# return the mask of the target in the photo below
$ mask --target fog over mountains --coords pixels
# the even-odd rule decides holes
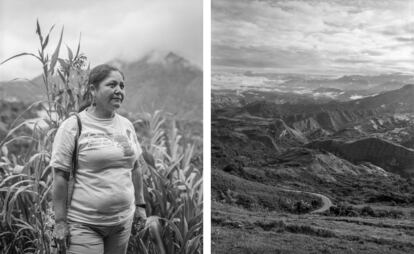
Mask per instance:
[[[261,73],[254,73],[249,70],[243,73],[237,72],[219,72],[213,73],[212,80],[212,98],[214,107],[226,106],[235,103],[246,103],[261,100],[272,102],[279,104],[288,103],[325,103],[331,101],[345,101],[354,100],[378,94],[382,92],[397,89],[402,87],[406,84],[414,84],[414,75],[398,73],[375,75],[347,75],[339,76],[295,74]]]
[[[135,62],[127,62],[116,58],[108,63],[118,67],[124,72],[126,80],[126,96],[122,110],[132,113],[143,112],[152,112],[155,110],[161,109],[172,114],[181,119],[202,120],[202,101],[203,97],[202,93],[203,89],[202,78],[203,73],[201,69],[184,58],[173,52],[167,52],[153,51]],[[12,101],[18,100],[26,102],[32,102],[44,98],[45,94],[41,76],[29,81],[22,81],[0,82],[0,99]]]

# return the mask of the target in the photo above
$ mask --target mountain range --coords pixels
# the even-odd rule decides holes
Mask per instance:
[[[261,164],[265,164],[273,160],[275,156],[295,147],[305,147],[318,150],[327,151],[353,163],[369,162],[388,171],[403,175],[413,174],[414,158],[412,142],[414,135],[414,85],[406,85],[398,89],[383,92],[379,94],[361,99],[343,102],[333,101],[325,103],[290,103],[278,104],[264,100],[256,101],[242,105],[214,108],[212,115],[212,141],[213,163],[219,165],[230,161],[234,158],[241,160],[243,164],[254,162]]]
[[[182,57],[172,52],[165,52],[153,51],[136,61],[128,62],[118,59],[107,62],[118,67],[122,70],[126,78],[126,96],[122,110],[134,114],[140,112],[152,112],[159,109],[172,114],[178,119],[202,121],[203,81],[203,73],[201,69]],[[22,81],[0,82],[0,99],[11,101],[22,101],[28,103],[42,99],[46,96],[40,75],[32,80]]]
[[[410,83],[414,83],[414,78],[412,75],[400,73],[394,73],[374,75],[345,75],[338,77],[315,76],[309,75],[285,74],[263,73],[246,72],[243,74],[247,76],[264,77],[271,81],[278,81],[282,86],[299,87],[304,87],[312,89],[322,88],[326,88],[346,90],[352,90],[356,91],[361,90],[369,90],[372,92],[378,92],[386,90],[391,90],[400,88],[402,84]]]
[[[345,101],[354,100],[371,96],[387,91],[398,89],[405,85],[414,83],[414,76],[412,75],[397,73],[368,76],[362,75],[346,75],[339,77],[326,76],[316,75],[316,76],[300,74],[251,73],[253,72],[237,73],[225,73],[213,73],[212,80],[212,96],[213,106],[217,108],[240,104],[244,104],[256,101],[263,100],[280,104],[289,103],[293,104],[326,103],[332,101]]]

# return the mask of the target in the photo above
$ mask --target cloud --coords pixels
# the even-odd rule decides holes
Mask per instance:
[[[258,68],[274,69],[276,68],[291,71],[292,66],[300,66],[303,68],[309,68],[309,66],[316,67],[320,66],[324,60],[322,56],[316,55],[313,51],[297,49],[292,48],[288,50],[282,49],[276,50],[269,47],[256,47],[252,46],[242,47],[239,48],[226,45],[221,45],[212,47],[212,66],[235,67],[251,69]]]
[[[366,54],[370,56],[382,56],[384,53],[380,51],[372,50],[365,50],[361,51],[362,54]]]
[[[397,37],[394,39],[400,42],[403,42],[414,43],[414,37]]]
[[[35,2],[27,0],[16,1],[10,0],[2,0],[0,4],[0,27],[2,34],[0,41],[0,60],[23,51],[37,52],[38,42],[35,32],[35,22],[38,17],[45,34],[50,25],[56,24],[50,44],[50,52],[56,46],[60,28],[64,27],[64,42],[70,47],[76,47],[81,32],[82,36],[81,49],[88,57],[92,65],[118,58],[129,60],[135,60],[152,50],[173,51],[186,58],[198,66],[202,67],[203,23],[202,0],[183,0],[179,1],[159,0],[150,1],[136,0],[126,0],[115,2],[107,0],[93,0],[83,1],[79,0],[65,1],[40,0]],[[23,75],[30,77],[37,75],[40,71],[34,72],[36,62],[25,59],[21,59],[9,64],[0,66],[0,80],[8,79]],[[23,67],[32,66],[28,69]]]
[[[351,59],[337,58],[339,59],[334,59],[335,62],[340,63],[354,64],[359,63],[369,63],[372,61],[365,59]]]
[[[406,61],[411,51],[407,52],[409,45],[414,34],[413,27],[414,18],[412,14],[414,10],[414,3],[410,1],[399,0],[393,1],[376,1],[372,0],[362,1],[355,0],[345,1],[335,0],[249,1],[213,0],[212,7],[212,31],[213,63],[224,67],[251,68],[254,64],[261,68],[272,68],[281,71],[287,69],[299,71],[312,70],[321,72],[338,71],[353,72],[357,68],[351,68],[350,64],[361,63],[357,71],[373,72],[394,69],[395,60]],[[410,69],[404,63],[404,71]],[[276,56],[278,61],[270,60]],[[366,64],[365,68],[362,63]]]

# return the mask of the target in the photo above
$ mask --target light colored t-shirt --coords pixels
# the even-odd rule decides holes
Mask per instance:
[[[142,152],[132,124],[129,120],[117,114],[112,119],[100,119],[83,110],[79,115],[82,123],[82,129],[78,144],[78,165],[71,204],[68,210],[67,218],[72,221],[98,225],[114,225],[129,219],[133,214],[135,209],[134,198],[134,188],[132,180],[132,171],[134,164]],[[62,123],[57,132],[54,140],[50,166],[69,172],[72,168],[72,155],[74,148],[74,140],[78,127],[76,117],[70,117]]]

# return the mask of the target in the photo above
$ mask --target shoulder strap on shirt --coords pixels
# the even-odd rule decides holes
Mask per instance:
[[[77,169],[78,169],[78,141],[81,134],[82,128],[82,123],[78,113],[74,113],[75,116],[77,121],[77,132],[75,136],[74,145],[74,149],[72,155],[72,170],[70,171],[70,175],[68,185],[67,208],[67,210],[69,209],[71,202],[73,194],[75,181]]]
[[[76,113],[74,114],[77,120],[77,126],[78,124],[77,133],[75,137],[74,148],[74,150],[72,156],[73,173],[74,177],[75,177],[78,166],[78,142],[82,129],[82,125],[81,120],[79,116],[80,115]]]

